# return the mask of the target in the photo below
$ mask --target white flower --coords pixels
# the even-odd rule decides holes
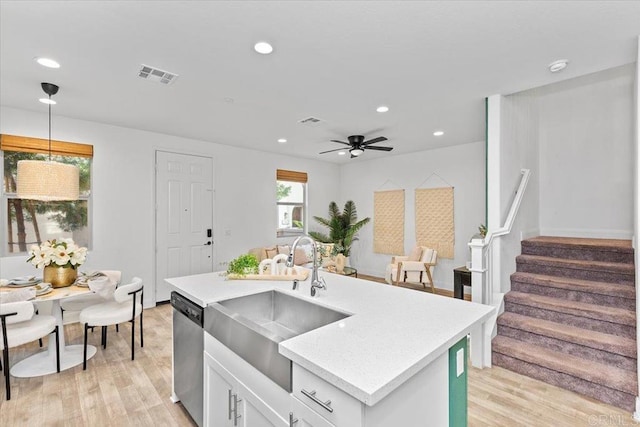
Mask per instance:
[[[32,254],[31,264],[38,268],[42,268],[47,265],[50,260],[49,254],[46,250],[44,251],[38,246],[35,245],[31,247],[31,256]]]
[[[75,246],[77,247],[71,255],[70,261],[72,265],[77,266],[75,265],[80,265],[85,262],[87,249],[83,247],[79,247]]]
[[[57,246],[57,247],[53,249],[52,258],[53,262],[57,265],[59,266],[63,266],[70,262],[70,256],[68,252],[64,247],[65,246]]]
[[[70,237],[65,239],[46,241],[39,245],[32,245],[29,252],[30,256],[27,261],[38,268],[42,268],[46,266],[53,265],[61,267],[71,264],[74,268],[84,263],[86,259],[87,248],[78,246]]]

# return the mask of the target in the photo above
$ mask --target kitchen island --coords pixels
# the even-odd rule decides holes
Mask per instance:
[[[309,280],[300,283],[296,290],[292,290],[292,283],[287,281],[228,280],[218,273],[166,279],[171,288],[202,307],[221,301],[273,290],[347,314],[344,319],[279,342],[278,352],[291,361],[292,393],[274,383],[206,332],[204,338],[205,346],[204,425],[285,426],[388,426],[395,425],[466,426],[466,338],[472,329],[480,327],[494,312],[492,307],[329,273],[322,273],[328,288],[311,297]]]

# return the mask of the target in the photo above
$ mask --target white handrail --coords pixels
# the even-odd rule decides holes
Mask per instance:
[[[514,199],[506,219],[502,227],[494,231],[490,231],[484,240],[484,247],[489,246],[494,238],[510,233],[524,195],[530,176],[530,169],[521,169],[522,177]]]
[[[482,324],[481,328],[471,333],[472,346],[471,351],[471,360],[474,367],[491,367],[491,340],[497,320],[498,311],[502,302],[502,297],[499,291],[500,272],[492,269],[493,250],[492,243],[494,238],[506,235],[510,233],[523,198],[530,176],[530,169],[521,169],[522,177],[510,209],[504,224],[501,228],[491,231],[482,239],[473,239],[469,244],[471,251],[472,295],[472,301],[495,306],[497,311],[488,321]],[[498,292],[494,291],[497,287]]]

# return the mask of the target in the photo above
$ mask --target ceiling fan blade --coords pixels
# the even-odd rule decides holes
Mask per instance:
[[[318,154],[324,154],[326,153],[338,151],[345,150],[344,148],[337,148],[339,149],[335,149],[321,152]]]
[[[382,136],[363,142],[362,145],[365,146],[379,142],[386,141],[387,139],[388,138]]]
[[[368,150],[389,151],[393,150],[393,147],[387,147],[369,146],[365,146],[367,147],[362,147],[363,149]]]
[[[329,141],[334,142],[350,146],[352,144],[349,144],[349,143],[337,140],[331,140]]]

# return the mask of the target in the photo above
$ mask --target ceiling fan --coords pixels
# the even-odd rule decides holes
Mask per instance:
[[[387,138],[382,136],[371,139],[367,141],[364,141],[365,137],[362,135],[352,135],[347,138],[349,142],[347,142],[336,140],[330,140],[333,142],[350,146],[349,151],[351,155],[351,158],[357,157],[364,153],[365,150],[387,151],[391,151],[394,147],[384,147],[372,146],[372,144],[388,140]],[[319,154],[323,154],[336,151],[345,150],[345,148],[337,148],[339,149],[330,150],[319,153]]]

